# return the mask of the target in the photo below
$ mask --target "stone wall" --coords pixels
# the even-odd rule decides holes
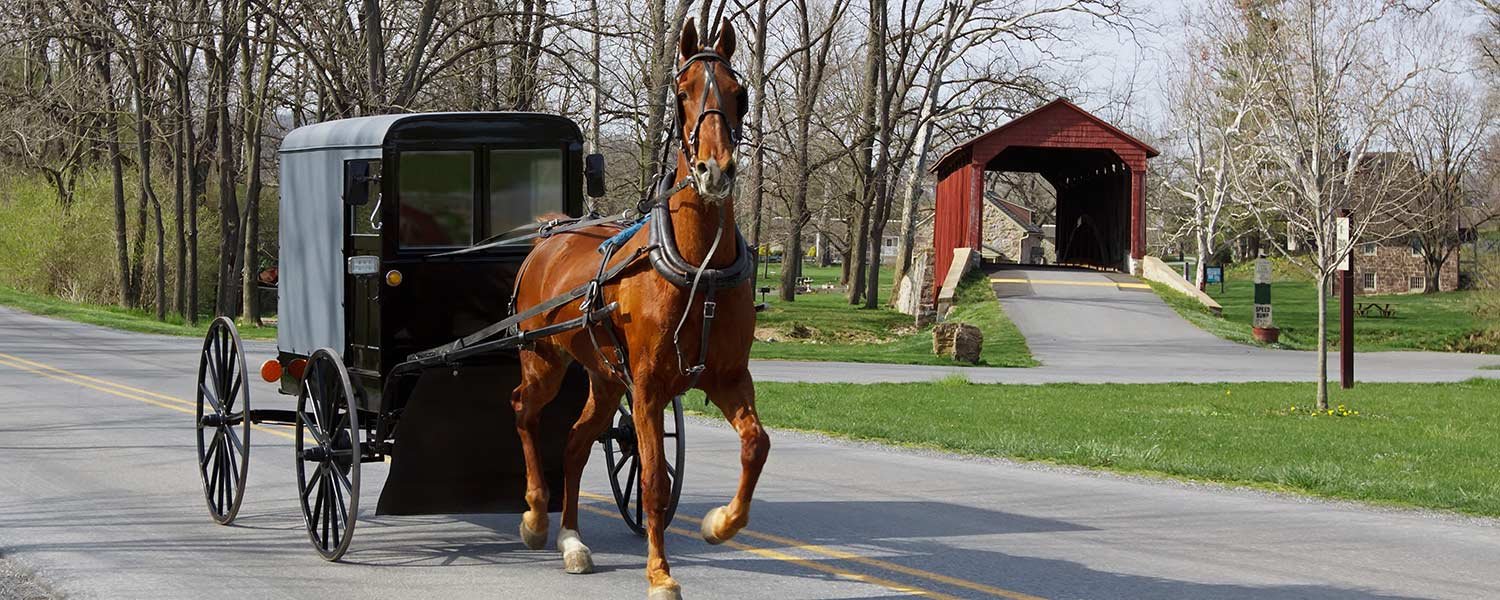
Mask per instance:
[[[916,327],[924,327],[934,321],[936,316],[933,300],[934,279],[933,281],[934,262],[933,251],[930,247],[918,252],[913,258],[913,267],[903,278],[897,288],[895,304],[898,311],[913,316]]]
[[[1420,255],[1414,255],[1410,246],[1403,244],[1375,245],[1373,255],[1367,253],[1370,249],[1363,245],[1355,247],[1355,263],[1354,286],[1356,295],[1421,293],[1425,284],[1425,261]],[[1455,291],[1458,286],[1458,255],[1455,251],[1443,266],[1439,275],[1439,291]],[[1374,289],[1367,288],[1366,274],[1374,275]],[[1422,282],[1415,282],[1412,278],[1422,278]]]

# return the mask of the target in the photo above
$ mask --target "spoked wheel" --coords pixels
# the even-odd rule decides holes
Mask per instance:
[[[298,397],[295,443],[299,498],[307,532],[316,550],[325,560],[336,561],[345,553],[351,541],[356,521],[358,505],[361,430],[353,400],[354,396],[348,373],[339,356],[330,349],[324,348],[314,352],[309,359]]]
[[[212,322],[206,335],[200,359],[196,397],[196,422],[199,469],[208,508],[212,519],[219,524],[228,524],[233,521],[242,503],[248,470],[250,423],[248,417],[249,393],[246,367],[241,344],[236,328],[229,318],[221,316]]]
[[[641,472],[636,431],[631,410],[629,393],[620,405],[615,425],[603,438],[611,487],[619,510],[628,527],[638,535],[644,535],[646,522],[641,497]],[[667,474],[670,485],[670,495],[666,511],[666,524],[671,524],[681,493],[685,460],[684,419],[681,396],[677,396],[664,408],[664,442],[663,449],[667,464]]]

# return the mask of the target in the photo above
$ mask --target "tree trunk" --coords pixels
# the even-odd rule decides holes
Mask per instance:
[[[243,252],[242,304],[247,322],[262,327],[258,289],[259,259],[259,203],[262,187],[262,173],[261,164],[263,141],[262,131],[270,77],[278,36],[278,23],[272,19],[266,41],[260,48],[260,61],[257,81],[253,90],[253,96],[248,104],[246,143],[250,153],[247,162],[249,177],[246,194],[245,242]]]
[[[171,163],[173,171],[174,250],[176,281],[174,293],[174,308],[179,317],[185,317],[186,309],[186,261],[185,204],[186,189],[185,185],[184,168],[186,164],[182,113],[179,106],[175,111],[178,130],[172,134],[169,149],[172,158]]]
[[[222,45],[213,73],[216,80],[215,116],[217,131],[217,167],[219,179],[221,242],[219,254],[218,277],[215,312],[220,316],[232,316],[236,314],[238,273],[235,269],[240,249],[239,212],[236,184],[235,148],[229,104],[229,91],[238,45],[235,39],[239,32],[229,30],[227,14],[224,19],[225,30],[221,33]]]
[[[366,107],[367,114],[386,112],[385,71],[385,52],[383,35],[381,6],[378,0],[363,0],[361,15],[364,21],[367,62],[367,83],[369,90],[369,101],[371,105]]]
[[[1320,271],[1317,277],[1317,362],[1318,374],[1316,394],[1316,409],[1322,411],[1328,409],[1328,360],[1327,325],[1327,313],[1328,275]]]
[[[750,245],[754,248],[755,266],[759,267],[760,255],[763,244],[761,237],[765,174],[764,169],[765,154],[764,143],[765,128],[763,120],[766,85],[765,69],[768,16],[766,2],[757,2],[754,50],[751,66],[751,81],[754,88],[750,118],[758,134],[753,138],[751,188],[751,203],[752,221]],[[759,268],[752,270],[752,290],[759,287]]]
[[[1197,256],[1197,264],[1195,268],[1195,283],[1198,289],[1201,291],[1206,289],[1206,267],[1211,253],[1207,239],[1206,233],[1200,228],[1196,236]]]
[[[106,98],[104,124],[110,163],[111,188],[114,211],[116,256],[120,290],[119,302],[121,306],[132,307],[136,300],[131,286],[131,267],[127,236],[127,212],[124,195],[123,168],[116,103],[110,91],[112,84],[112,76],[109,53],[102,49],[98,50],[104,53],[99,59],[96,67],[101,80],[101,88]]]
[[[869,258],[866,245],[870,226],[871,208],[875,201],[873,142],[880,128],[877,122],[877,107],[881,99],[881,84],[880,75],[886,51],[883,44],[881,13],[885,0],[870,0],[867,30],[866,51],[860,109],[860,116],[864,127],[857,151],[861,187],[859,191],[860,196],[859,219],[856,230],[850,232],[850,259],[846,261],[847,300],[852,305],[859,305],[865,293],[865,261]]]
[[[144,242],[148,205],[154,207],[157,238],[156,243],[156,315],[158,320],[165,321],[167,298],[165,290],[164,228],[159,201],[155,194],[152,181],[153,163],[153,145],[152,101],[145,87],[155,76],[150,67],[150,58],[142,51],[132,75],[135,93],[135,109],[140,203],[138,227],[136,238],[136,284],[142,286],[141,275],[144,259]]]
[[[882,265],[883,235],[891,202],[888,192],[888,175],[891,155],[890,148],[892,133],[891,112],[894,95],[891,86],[889,68],[883,59],[879,69],[879,101],[877,109],[877,144],[880,149],[872,176],[871,209],[867,239],[869,245],[867,274],[865,279],[864,307],[872,309],[879,304],[880,270]],[[874,28],[878,37],[878,45],[884,48],[887,42],[888,24],[885,2],[871,1],[871,9],[879,14],[878,26]]]

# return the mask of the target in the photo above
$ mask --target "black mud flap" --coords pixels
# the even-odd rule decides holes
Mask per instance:
[[[519,380],[519,364],[504,364],[460,367],[456,376],[452,368],[433,368],[422,374],[409,394],[396,433],[389,474],[377,504],[377,515],[403,515],[470,513],[517,513],[525,511],[525,466],[509,399]],[[586,402],[588,389],[586,374],[576,365],[571,368],[557,396],[542,412],[538,443],[550,492],[549,512],[560,511],[562,501],[563,469],[562,459],[566,437]]]

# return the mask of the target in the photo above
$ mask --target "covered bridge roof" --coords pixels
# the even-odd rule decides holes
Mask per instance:
[[[1160,154],[1156,149],[1063,98],[1058,98],[1001,126],[955,146],[931,167],[931,171],[937,173],[950,171],[965,162],[987,163],[1008,146],[1023,146],[1061,148],[1074,148],[1089,147],[1113,149],[1123,159],[1129,160],[1128,154],[1142,155],[1148,159]]]

